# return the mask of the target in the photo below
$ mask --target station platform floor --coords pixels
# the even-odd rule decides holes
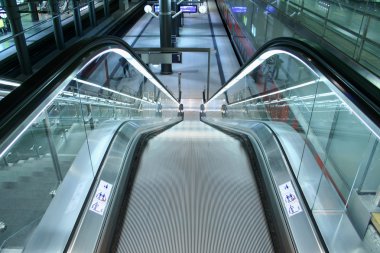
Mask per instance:
[[[210,48],[212,52],[210,56],[210,73],[209,92],[210,96],[216,92],[240,67],[239,63],[233,49],[227,33],[224,27],[216,5],[214,1],[208,1],[208,12],[205,14],[184,14],[183,22],[183,26],[179,28],[179,36],[176,41],[176,47],[181,48]],[[181,77],[182,100],[185,110],[195,111],[199,112],[199,107],[202,102],[202,91],[207,89],[208,54],[203,52],[182,52],[182,64],[172,64],[173,73],[169,75],[165,75],[161,74],[161,66],[149,64],[151,69],[157,76],[174,94],[178,94],[178,87],[179,73]],[[159,22],[158,19],[149,14],[145,14],[123,38],[126,42],[134,48],[160,48]]]

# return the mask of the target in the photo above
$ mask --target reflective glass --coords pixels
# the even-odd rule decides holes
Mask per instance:
[[[147,71],[144,65],[132,58],[129,52],[118,49],[124,56],[114,52],[102,54],[89,60],[79,72],[71,74],[57,89],[57,95],[50,101],[42,101],[42,110],[38,112],[39,116],[26,127],[20,136],[14,136],[16,141],[2,151],[3,155],[0,159],[1,215],[0,220],[6,227],[5,231],[0,232],[0,249],[23,248],[30,235],[39,224],[53,197],[57,197],[61,200],[70,200],[82,197],[68,194],[61,189],[69,184],[75,193],[81,192],[88,182],[81,182],[77,185],[70,185],[77,180],[79,174],[84,175],[85,181],[94,178],[100,166],[102,159],[100,151],[106,150],[111,140],[99,142],[99,133],[110,124],[121,124],[127,120],[136,119],[142,119],[154,122],[177,118],[178,103],[168,96],[169,92],[163,88],[161,83]],[[69,212],[80,211],[81,206],[76,206],[70,202]]]
[[[277,52],[273,55],[266,52],[246,66],[246,69],[254,69],[249,72],[243,69],[228,83],[224,87],[211,102],[207,103],[207,118],[218,118],[224,122],[231,124],[262,121],[272,128],[281,144],[309,207],[315,218],[329,249],[333,252],[350,251],[357,249],[365,251],[370,248],[377,248],[376,242],[379,238],[370,222],[371,212],[378,212],[380,196],[379,166],[379,129],[335,86],[302,56]],[[336,240],[329,237],[336,234]]]
[[[19,248],[24,245],[29,234],[35,228],[49,204],[59,183],[59,177],[57,173],[57,169],[54,164],[51,148],[49,145],[48,134],[50,130],[45,114],[41,114],[26,130],[1,158],[0,173],[0,200],[2,204],[0,205],[1,221],[7,226],[6,230],[0,233],[0,248]]]

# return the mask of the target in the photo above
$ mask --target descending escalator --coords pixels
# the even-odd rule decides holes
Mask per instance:
[[[367,226],[369,221],[355,220],[355,215],[360,215],[365,193],[374,191],[378,183],[371,180],[379,174],[375,168],[378,151],[378,119],[377,102],[363,92],[363,86],[351,87],[326,64],[294,41],[276,41],[260,50],[254,59],[235,74],[206,104],[207,118],[202,115],[202,121],[223,131],[217,130],[201,122],[182,121],[177,116],[178,101],[124,42],[114,38],[104,38],[86,45],[80,44],[58,58],[50,65],[63,67],[40,72],[0,101],[0,149],[2,178],[12,178],[9,168],[18,168],[24,182],[48,175],[39,172],[29,176],[25,168],[43,159],[49,161],[48,170],[58,173],[49,176],[57,186],[53,191],[36,180],[31,184],[4,184],[16,194],[3,195],[3,213],[11,226],[3,235],[1,248],[5,250],[17,249],[26,252],[225,252],[319,252],[359,249],[365,249],[357,235],[363,222]],[[119,62],[120,57],[126,58],[140,74],[141,78],[129,79],[127,88],[122,83],[100,82],[109,65],[118,73],[122,72]],[[358,155],[352,152],[344,159],[368,166],[349,171],[340,170],[338,161],[345,164],[338,151],[356,147],[359,142],[364,151]],[[65,147],[70,137],[79,135],[82,141],[75,149]],[[26,195],[35,209],[16,207]],[[71,159],[63,176],[58,177],[63,157]],[[36,204],[35,186],[42,193],[37,196],[45,200],[44,206]],[[283,64],[276,74],[271,67],[279,58]],[[347,181],[353,175],[361,180],[361,185],[353,180],[347,188]],[[35,136],[43,136],[44,142],[33,143]],[[354,140],[350,145],[339,146],[343,141]],[[159,118],[155,113],[157,108],[163,109]],[[348,233],[353,231],[354,237],[345,237]],[[347,98],[340,90],[353,96]],[[225,108],[223,117],[218,109]],[[363,104],[365,98],[372,102]],[[345,245],[337,245],[340,239]],[[366,161],[359,160],[365,155]]]
[[[200,122],[192,121],[185,121],[158,135],[149,140],[141,156],[139,164],[127,206],[121,214],[118,231],[114,239],[113,252],[270,252],[274,252],[276,248],[271,238],[270,230],[258,187],[251,167],[250,160],[240,142],[236,139]],[[277,246],[277,252],[281,251]]]

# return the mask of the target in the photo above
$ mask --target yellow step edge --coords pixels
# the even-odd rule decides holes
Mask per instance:
[[[372,217],[371,220],[376,229],[379,234],[380,232],[380,213],[372,213]]]

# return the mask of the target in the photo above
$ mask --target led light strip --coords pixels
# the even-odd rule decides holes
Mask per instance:
[[[234,78],[228,83],[218,92],[208,101],[207,101],[205,105],[206,105],[213,100],[222,94],[233,86],[260,65],[266,60],[272,56],[275,55],[279,54],[283,54],[290,55],[291,57],[296,59],[302,63],[312,72],[317,76],[319,75],[309,66],[303,63],[303,61],[295,55],[283,50],[272,50],[264,53],[257,59],[245,68]]]
[[[306,83],[301,84],[291,87],[281,90],[266,94],[256,97],[234,103],[231,105],[236,105],[258,99],[273,95],[285,92],[286,91],[287,91],[303,87],[308,86],[312,84],[314,84],[318,82],[318,80],[314,80]]]
[[[0,154],[0,157],[4,157],[3,156],[23,134],[35,121],[46,109],[47,107],[51,105],[51,104],[56,98],[59,94],[61,92],[59,92],[52,98],[50,102],[45,105],[37,114],[23,129],[10,143]]]
[[[21,84],[17,82],[11,81],[0,79],[0,84],[14,87],[19,87]]]
[[[94,83],[83,80],[76,78],[74,78],[72,79],[80,83],[88,85],[94,87],[104,90],[112,92],[120,95],[126,97],[130,98],[144,102],[150,103],[151,104],[155,104],[154,102],[147,100],[146,100],[129,95],[113,90],[99,85]]]
[[[116,53],[126,58],[129,63],[137,70],[148,79],[159,89],[175,103],[178,105],[179,104],[167,90],[163,88],[161,84],[146,70],[144,66],[137,61],[126,51],[119,49],[113,48],[115,49],[110,49],[103,51],[95,56],[82,67],[78,72],[80,72],[96,59],[101,56],[110,52]],[[44,111],[55,99],[61,92],[62,90],[56,94],[51,100],[51,102],[47,103],[42,109],[21,131],[10,143],[0,154],[1,158],[34,122]],[[153,104],[155,103],[148,101],[137,98],[103,87],[77,78],[72,78],[75,80],[82,83],[113,92],[118,94],[145,102]],[[0,84],[8,85],[11,86],[16,87],[20,86],[20,83],[13,82],[4,80],[0,80]]]

